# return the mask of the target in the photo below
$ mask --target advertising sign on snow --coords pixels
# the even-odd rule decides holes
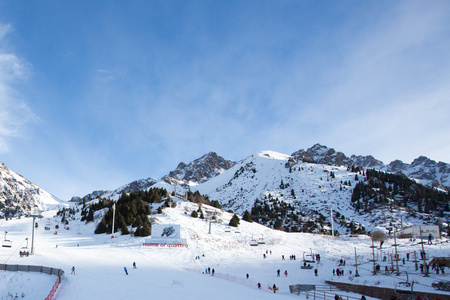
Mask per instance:
[[[169,248],[178,247],[187,247],[186,239],[181,238],[180,229],[180,225],[172,224],[152,224],[152,231],[151,238],[144,241],[143,246],[162,247],[171,247]]]

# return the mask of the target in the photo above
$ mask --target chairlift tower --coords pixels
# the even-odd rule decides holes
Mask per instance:
[[[355,253],[355,267],[356,269],[355,273],[355,277],[359,277],[360,276],[358,272],[358,265],[359,265],[357,261],[357,256],[356,247],[354,247]]]
[[[211,225],[213,216],[217,215],[216,214],[215,210],[214,213],[213,211],[210,215],[209,226],[209,230],[208,234],[211,234]]]
[[[331,221],[332,229],[332,236],[333,240],[335,236],[334,233],[334,225],[333,214],[333,210],[331,205],[330,208]]]
[[[30,214],[31,217],[33,217],[32,228],[32,238],[31,249],[30,253],[33,254],[35,253],[34,240],[35,224],[36,218],[43,218],[43,217],[40,211],[36,212],[38,213]]]
[[[417,254],[415,250],[414,253],[414,260],[411,261],[415,263],[415,271],[418,271],[418,264],[419,260],[417,258]]]
[[[378,247],[374,246],[374,241],[372,238],[372,245],[369,247],[373,249],[372,250],[373,259],[368,261],[373,262],[373,270],[372,274],[375,275],[377,274],[376,263],[377,260],[375,258],[375,248],[376,248]]]
[[[424,244],[423,237],[422,233],[421,226],[419,226],[420,235],[421,239],[421,242],[418,243],[422,245],[422,255],[423,265],[424,273],[424,277],[429,277],[429,273],[428,270],[429,270],[426,259],[426,254],[424,248]]]
[[[112,238],[114,237],[114,233],[115,217],[115,213],[116,207],[115,202],[112,207],[113,211],[113,215],[112,226]]]
[[[394,259],[396,263],[396,275],[399,276],[400,274],[398,262],[400,260],[398,256],[397,249],[398,243],[397,245],[396,238],[396,232],[394,229],[394,244],[393,244],[395,251]]]

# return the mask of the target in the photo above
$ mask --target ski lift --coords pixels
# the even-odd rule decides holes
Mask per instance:
[[[21,251],[25,251],[25,252],[29,251],[28,246],[28,238],[24,239],[27,241],[27,245],[21,248]]]
[[[259,237],[258,244],[265,244],[265,242],[262,236],[260,239]]]
[[[2,243],[2,247],[6,247],[11,248],[12,246],[12,242],[11,240],[7,240],[6,238],[6,234],[9,232],[5,231],[5,237],[3,242]]]
[[[410,282],[406,281],[408,282],[400,282],[396,283],[395,288],[394,290],[396,294],[401,295],[408,295],[415,296],[413,288],[414,284],[414,281],[410,283]],[[401,287],[402,287],[409,287],[412,289],[408,290],[401,289]]]
[[[27,246],[21,248],[21,250],[19,252],[20,257],[28,257],[30,253],[30,252],[28,248],[28,238],[26,238],[27,244]]]
[[[306,252],[303,252],[303,261],[306,263],[315,263],[315,257],[314,252],[313,254],[311,247],[310,249],[310,254],[306,254]]]
[[[258,242],[254,239],[253,238],[252,236],[252,240],[250,242],[250,246],[258,246]]]

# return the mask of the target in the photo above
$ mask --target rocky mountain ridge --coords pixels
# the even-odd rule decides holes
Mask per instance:
[[[170,171],[168,175],[163,176],[159,181],[151,177],[134,181],[119,188],[112,191],[102,190],[91,193],[81,198],[79,197],[73,197],[70,201],[79,202],[85,200],[93,199],[100,197],[114,199],[118,199],[123,192],[127,193],[133,191],[145,190],[160,182],[160,185],[171,187],[176,190],[176,186],[180,186],[181,190],[188,190],[190,185],[195,185],[203,183],[227,170],[236,164],[236,162],[227,160],[213,152],[209,152],[201,157],[189,163],[180,162],[175,170]]]
[[[405,163],[400,160],[395,160],[387,165],[370,155],[365,156],[359,155],[352,155],[348,157],[344,153],[320,144],[316,144],[306,150],[300,149],[291,154],[287,163],[292,165],[299,161],[332,166],[344,166],[349,168],[353,166],[359,166],[365,168],[373,168],[385,172],[398,173],[400,172],[426,185],[443,188],[450,191],[450,165],[443,162],[436,162],[424,156],[420,156],[410,164]],[[172,189],[176,186],[179,186],[179,190],[188,189],[192,186],[202,184],[215,177],[237,164],[238,162],[227,160],[213,152],[209,152],[201,157],[189,163],[180,162],[177,167],[159,180],[151,178],[137,180],[123,186],[113,191],[100,190],[81,197],[73,197],[71,201],[81,201],[85,199],[101,197],[112,198],[116,199],[124,191],[128,192],[142,189],[146,189],[160,182],[159,186],[163,186]]]
[[[364,168],[371,168],[392,173],[403,173],[408,177],[422,181],[423,184],[437,187],[441,187],[450,190],[450,164],[443,162],[437,162],[424,156],[417,157],[410,165],[399,160],[395,160],[386,165],[381,161],[370,155],[366,156],[360,156],[352,155],[348,158],[343,152],[338,152],[333,149],[323,145],[316,144],[305,151],[301,149],[295,152],[291,155],[294,160],[313,163],[349,167],[356,166],[360,166]]]
[[[62,206],[66,205],[62,201],[25,178],[9,169],[3,162],[0,162],[0,217],[9,218],[9,217],[26,215],[31,212],[43,210],[52,207]]]
[[[168,175],[163,177],[163,180],[169,183],[177,182],[183,184],[189,184],[190,182],[194,182],[199,184],[203,183],[227,170],[237,163],[232,161],[227,160],[213,152],[209,152],[201,157],[187,164],[181,162],[174,171],[170,171]]]
[[[415,159],[410,165],[397,160],[386,165],[372,156],[347,156],[343,153],[319,144],[317,144],[306,150],[301,149],[289,155],[269,151],[265,151],[261,154],[257,154],[239,162],[235,162],[227,160],[213,152],[208,153],[189,163],[180,162],[177,168],[158,180],[151,177],[134,181],[124,185],[112,191],[101,190],[95,191],[83,197],[74,197],[71,201],[80,201],[98,198],[118,199],[123,192],[128,193],[133,191],[146,190],[152,187],[160,187],[179,194],[183,194],[190,190],[197,190],[206,195],[212,200],[217,200],[226,208],[242,213],[246,210],[251,210],[256,200],[263,201],[264,197],[278,199],[289,199],[290,192],[296,195],[303,194],[303,198],[316,200],[320,203],[328,203],[330,198],[338,197],[345,200],[346,206],[351,203],[346,201],[352,197],[350,192],[357,182],[351,177],[356,175],[351,169],[357,166],[395,173],[401,173],[421,183],[436,187],[447,188],[450,184],[450,169],[449,164],[442,162],[436,162],[423,156]],[[0,169],[0,187],[3,191],[0,195],[0,206],[3,216],[12,212],[23,214],[34,209],[41,209],[49,203],[56,205],[60,204],[59,200],[1,164]],[[262,156],[267,159],[258,168],[252,158]],[[334,176],[338,170],[341,174],[342,180],[337,184],[330,174]],[[307,176],[302,171],[309,169],[316,176]],[[303,175],[294,180],[291,173],[298,172]],[[323,181],[330,181],[326,185]],[[301,211],[308,211],[304,207]],[[319,209],[320,205],[312,211]],[[343,204],[334,203],[339,206]],[[239,180],[245,177],[244,181]],[[263,173],[267,175],[261,177]]]

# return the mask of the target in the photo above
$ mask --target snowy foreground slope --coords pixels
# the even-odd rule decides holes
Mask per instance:
[[[35,232],[35,242],[36,254],[26,258],[19,257],[18,251],[26,245],[26,237],[31,247],[31,219],[0,220],[0,232],[8,231],[7,238],[13,242],[12,248],[0,248],[0,259],[2,263],[40,265],[61,268],[66,272],[54,299],[135,299],[163,298],[182,299],[305,299],[305,295],[296,296],[289,293],[289,284],[324,284],[324,280],[331,280],[361,284],[394,287],[397,281],[406,281],[406,276],[383,275],[371,276],[371,241],[367,236],[333,238],[329,236],[315,235],[303,233],[288,233],[269,229],[259,224],[242,221],[238,229],[234,228],[227,229],[231,214],[217,210],[218,222],[212,223],[210,235],[208,221],[190,217],[191,212],[198,209],[198,205],[178,200],[177,208],[166,208],[163,214],[151,215],[157,224],[181,224],[181,236],[187,239],[188,248],[146,247],[142,246],[145,239],[117,234],[117,238],[111,239],[109,235],[93,235],[96,224],[92,223],[86,225],[77,219],[69,222],[70,230],[61,229],[54,235],[55,224],[59,224],[60,218],[53,218],[57,211],[47,211],[39,222],[39,227]],[[2,272],[0,274],[0,299],[7,299],[8,293],[24,295],[24,299],[44,299],[56,280],[55,276],[28,273]],[[431,274],[431,278],[425,278],[415,271],[413,263],[408,262],[400,269],[409,273],[409,280],[416,280],[415,290],[432,291],[431,284],[434,280],[450,279],[449,275],[439,275]],[[300,270],[303,256],[312,252],[321,254],[321,262],[313,266],[318,269],[318,276],[314,276],[313,270]],[[425,251],[431,256],[447,256],[450,252],[450,243],[426,246]],[[421,251],[421,246],[400,240],[399,257],[404,257],[406,252]],[[332,270],[336,268],[341,258],[346,260],[345,276],[333,276]],[[381,250],[376,250],[378,257],[393,251],[393,240],[388,240]],[[360,277],[354,277],[348,273],[355,270],[353,266],[355,249],[358,255]],[[248,244],[253,240],[263,239],[266,244],[252,247]],[[276,295],[266,288],[275,283],[280,289]],[[215,276],[203,274],[207,267],[215,268]],[[215,209],[203,205],[205,213]],[[70,275],[72,266],[76,267],[76,275]],[[125,275],[123,267],[128,267],[129,276]],[[281,277],[276,276],[276,269],[281,269]],[[259,291],[256,286],[259,281],[263,286]],[[51,231],[43,230],[46,225],[52,227]],[[296,260],[289,260],[290,255],[296,255]],[[262,258],[266,250],[270,251],[266,258]],[[379,262],[383,271],[386,263]],[[131,268],[134,261],[138,269]],[[285,269],[288,273],[287,278],[283,274]],[[449,292],[443,298],[450,297]]]

